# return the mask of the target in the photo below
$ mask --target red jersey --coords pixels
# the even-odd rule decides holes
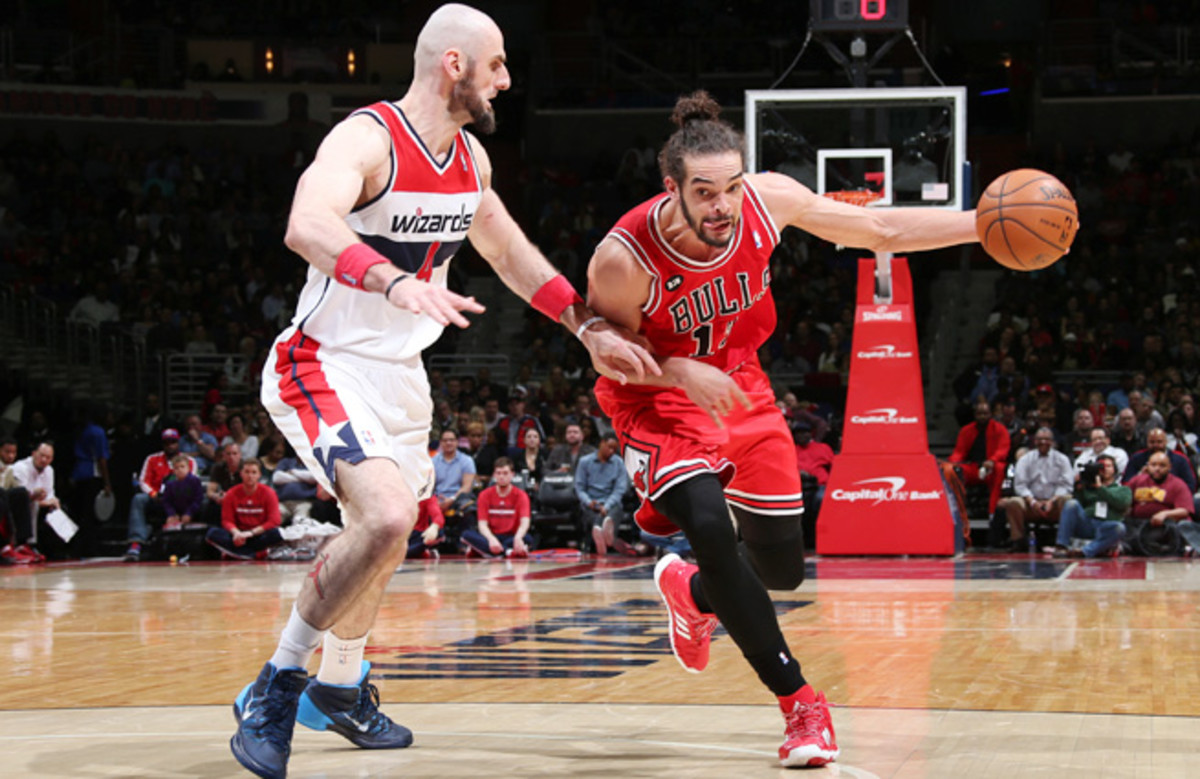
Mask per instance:
[[[422,532],[427,529],[431,524],[435,524],[440,528],[444,528],[445,524],[445,519],[438,503],[437,496],[432,496],[418,502],[418,518],[413,530],[415,532]]]
[[[642,321],[638,332],[649,340],[657,357],[681,356],[696,359],[729,372],[751,359],[776,328],[776,311],[770,291],[769,257],[779,240],[779,232],[753,186],[746,180],[741,218],[729,245],[718,257],[703,261],[688,258],[671,247],[661,233],[658,220],[669,197],[665,194],[650,199],[623,216],[606,237],[621,243],[652,278],[649,297],[642,308]]]
[[[745,510],[775,516],[789,516],[802,510],[802,489],[792,436],[778,407],[769,380],[758,365],[757,352],[775,330],[776,312],[770,289],[770,255],[779,242],[779,232],[753,185],[747,179],[741,216],[729,245],[714,259],[703,261],[688,258],[672,248],[662,234],[658,223],[669,196],[656,196],[623,216],[606,238],[620,242],[652,279],[639,330],[659,358],[678,356],[699,360],[727,372],[752,402],[752,409],[736,407],[719,428],[680,388],[621,384],[602,377],[597,382],[595,395],[617,430],[633,483],[643,502],[635,517],[640,527],[653,535],[667,535],[679,529],[654,509],[653,501],[674,486],[701,473],[712,472],[722,480],[728,502]]]
[[[511,487],[507,495],[500,495],[497,486],[493,485],[482,491],[477,500],[477,511],[478,519],[487,523],[493,534],[499,535],[516,534],[521,518],[530,516],[530,501],[528,495],[518,487]]]
[[[157,452],[146,457],[138,478],[139,487],[142,491],[156,498],[162,490],[163,481],[173,472],[168,456],[163,452]],[[195,461],[189,455],[189,474],[194,474],[196,470]]]
[[[240,484],[230,489],[226,494],[222,502],[222,527],[231,532],[238,530],[249,531],[261,526],[264,531],[279,527],[281,523],[278,497],[273,489],[260,483],[253,492],[247,492],[244,485]]]

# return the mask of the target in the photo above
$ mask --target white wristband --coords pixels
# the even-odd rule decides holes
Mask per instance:
[[[606,321],[604,317],[600,316],[594,316],[584,321],[577,329],[575,333],[577,339],[582,340],[583,335],[592,325]]]

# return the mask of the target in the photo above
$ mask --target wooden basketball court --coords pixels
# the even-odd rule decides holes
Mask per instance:
[[[842,754],[838,764],[805,775],[865,777],[1180,777],[1200,774],[1200,623],[1197,613],[1200,561],[1128,559],[1077,563],[1023,555],[950,559],[830,558],[809,561],[809,579],[797,592],[774,594],[782,626],[807,676],[830,699]],[[388,713],[415,731],[415,746],[394,752],[359,751],[337,736],[297,728],[290,777],[776,777],[791,774],[775,762],[783,720],[729,638],[718,631],[708,671],[686,674],[671,656],[650,560],[590,561],[407,563],[393,580],[368,655]],[[270,655],[308,566],[299,563],[101,564],[0,570],[1,657],[8,670],[0,690],[0,725],[5,777],[249,777],[230,756],[231,701]]]

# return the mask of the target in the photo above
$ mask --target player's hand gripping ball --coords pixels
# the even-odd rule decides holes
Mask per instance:
[[[1068,188],[1052,175],[1035,169],[1019,169],[1002,175],[989,185],[979,200],[976,213],[976,231],[985,251],[1001,265],[1019,271],[1034,271],[1049,266],[1069,250],[1078,229],[1078,214],[1075,200]]]

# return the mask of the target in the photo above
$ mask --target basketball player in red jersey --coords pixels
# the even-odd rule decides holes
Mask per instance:
[[[489,133],[496,123],[490,101],[510,85],[502,34],[488,15],[455,3],[435,10],[417,38],[413,84],[401,101],[377,103],[351,115],[332,130],[298,183],[285,241],[311,265],[292,325],[278,337],[263,375],[262,402],[315,477],[341,504],[345,530],[321,550],[302,588],[274,655],[233,704],[238,726],[230,747],[242,766],[263,777],[286,777],[294,723],[336,732],[362,748],[401,748],[411,743],[412,733],[383,714],[362,655],[386,585],[405,552],[419,503],[432,489],[432,464],[425,449],[432,413],[429,385],[421,363],[421,351],[436,340],[446,325],[467,326],[463,312],[482,312],[482,306],[445,288],[449,260],[467,238],[511,289],[582,339],[598,371],[619,381],[658,373],[658,366],[641,344],[594,313],[523,235],[490,185],[491,168],[485,151],[463,126]],[[318,674],[310,680],[305,667],[323,640],[324,650]]]
[[[699,673],[708,664],[710,635],[720,621],[765,685],[777,696],[787,725],[779,756],[784,766],[821,766],[837,758],[838,750],[827,702],[807,684],[781,633],[767,589],[793,590],[803,581],[802,490],[792,438],[755,354],[776,327],[768,260],[783,226],[793,225],[836,244],[880,251],[917,251],[975,241],[974,214],[919,209],[871,210],[832,201],[781,174],[746,174],[742,135],[717,118],[720,108],[704,91],[679,99],[672,119],[680,126],[658,156],[666,192],[626,213],[598,246],[589,268],[589,304],[600,314],[647,338],[660,364],[662,374],[622,385],[602,377],[595,393],[618,433],[631,477],[643,501],[635,517],[643,531],[665,536],[682,528],[696,556],[698,567],[669,554],[656,565],[655,580],[668,610],[672,650],[686,670]]]

